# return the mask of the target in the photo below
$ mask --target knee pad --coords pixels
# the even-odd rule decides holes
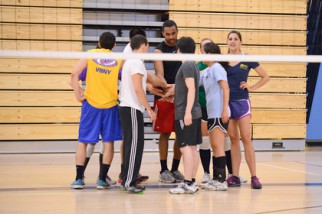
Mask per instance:
[[[90,156],[94,153],[95,145],[97,144],[88,144],[86,150],[86,156],[87,158],[92,157]]]
[[[203,136],[202,138],[202,142],[199,147],[199,149],[203,150],[207,150],[211,149],[209,138],[208,136]]]
[[[224,142],[224,150],[227,151],[231,150],[231,142],[229,137],[225,137]]]

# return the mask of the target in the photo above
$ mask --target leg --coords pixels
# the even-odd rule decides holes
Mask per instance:
[[[167,164],[168,148],[168,144],[169,138],[171,133],[160,133],[159,144],[159,153],[161,165],[161,172],[168,170]]]
[[[231,142],[231,152],[232,162],[233,174],[234,176],[238,176],[239,174],[239,170],[241,162],[241,155],[240,142],[240,138],[238,130],[237,121],[235,120],[230,120],[229,125],[228,132]]]
[[[227,182],[229,187],[240,187],[241,183],[239,177],[239,170],[241,162],[241,156],[240,141],[240,137],[239,135],[237,121],[232,119],[229,122],[228,134],[230,138],[231,142],[231,156],[233,175],[229,177],[228,176]]]
[[[171,183],[175,182],[175,179],[172,174],[168,169],[167,164],[168,148],[168,144],[169,138],[171,133],[162,133],[160,134],[159,143],[159,151],[160,159],[161,169],[159,177],[159,181],[166,183]]]
[[[86,150],[87,144],[85,143],[78,142],[77,144],[75,157],[76,169],[76,176],[75,181],[71,184],[71,188],[78,189],[83,189],[84,182],[83,181],[83,176],[85,167],[84,167],[86,156]]]
[[[251,141],[250,124],[250,115],[248,115],[238,120],[238,125],[240,130],[241,136],[242,141],[244,146],[245,152],[245,158],[250,171],[251,176],[256,176],[256,168],[255,153],[253,145]]]
[[[102,143],[104,146],[102,161],[102,164],[100,165],[99,178],[97,185],[97,189],[105,189],[110,188],[110,183],[107,182],[107,174],[109,170],[111,162],[113,157],[114,151],[114,145],[113,147],[114,142],[102,142]]]
[[[205,174],[209,174],[210,172],[209,170],[211,158],[211,152],[209,140],[208,133],[207,125],[207,121],[202,121],[201,126],[202,138],[202,142],[200,145],[199,150],[201,162],[203,167],[204,171]]]
[[[84,171],[85,171],[91,157],[94,152],[95,146],[95,144],[88,144],[87,148],[86,149],[86,158],[84,167]]]
[[[194,166],[194,155],[191,146],[187,146],[180,148],[180,150],[183,155],[184,174],[185,181],[186,180],[191,182],[192,181]]]
[[[192,178],[196,178],[199,165],[200,161],[199,155],[197,150],[197,146],[190,146],[192,150],[193,160],[194,161],[192,174]]]
[[[178,146],[177,139],[176,139],[174,144],[173,147],[174,155],[172,165],[171,171],[172,175],[175,180],[175,182],[182,182],[184,181],[184,177],[180,171],[178,170],[180,162],[181,156],[182,155]]]

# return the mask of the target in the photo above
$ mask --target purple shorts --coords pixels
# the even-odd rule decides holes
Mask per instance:
[[[250,101],[248,99],[244,99],[242,100],[231,101],[230,100],[229,105],[231,112],[230,120],[231,119],[237,120],[242,118],[246,116],[251,114],[251,108]]]

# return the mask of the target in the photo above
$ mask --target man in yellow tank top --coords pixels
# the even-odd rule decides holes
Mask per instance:
[[[108,164],[113,157],[113,143],[117,140],[122,140],[122,133],[119,119],[118,102],[117,103],[118,95],[117,91],[118,87],[118,78],[121,61],[116,59],[81,59],[71,72],[71,85],[74,91],[75,96],[78,101],[82,102],[82,106],[77,147],[76,152],[76,180],[71,184],[71,188],[78,189],[82,189],[84,184],[83,179],[84,167],[86,156],[86,148],[88,144],[95,144],[99,142],[99,135],[101,135],[104,146],[103,163],[100,168],[99,178],[97,184],[97,189],[105,189],[110,188],[110,184],[106,180],[106,176],[110,166]],[[109,32],[104,32],[99,39],[99,49],[88,50],[91,52],[104,52],[109,53],[115,45],[115,36]],[[78,76],[87,65],[86,87],[84,92],[78,83]]]

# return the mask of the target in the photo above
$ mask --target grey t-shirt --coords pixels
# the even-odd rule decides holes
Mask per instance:
[[[221,118],[223,110],[223,91],[221,87],[220,86],[219,81],[227,81],[227,74],[225,70],[220,64],[216,62],[212,66],[207,68],[207,70],[202,73],[200,77],[200,83],[204,86],[206,94],[208,119],[213,118]],[[230,116],[230,110],[228,106],[228,116]]]
[[[174,101],[175,109],[175,120],[183,120],[184,118],[187,102],[187,94],[188,90],[185,83],[185,78],[194,78],[195,88],[195,96],[194,103],[192,109],[192,119],[196,119],[201,118],[202,114],[201,113],[201,109],[200,105],[198,101],[199,95],[199,91],[198,89],[200,72],[196,65],[193,61],[185,61],[181,66],[178,71],[176,75],[175,84],[175,97]]]

